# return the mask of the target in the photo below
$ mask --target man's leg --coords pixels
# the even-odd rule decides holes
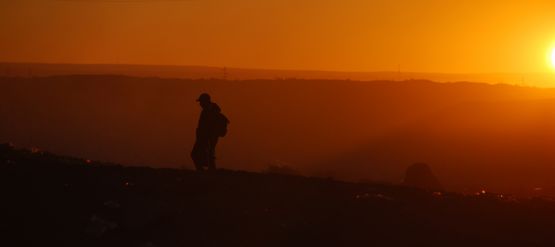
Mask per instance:
[[[216,156],[215,152],[216,146],[218,142],[218,137],[213,137],[215,138],[210,138],[209,143],[209,148],[208,155],[209,153],[208,162],[208,169],[210,170],[214,170],[216,169],[216,165],[215,162]]]
[[[205,166],[207,166],[209,161],[208,156],[208,142],[205,140],[199,139],[197,138],[192,151],[191,153],[191,157],[194,163],[195,167],[197,171],[203,171]]]

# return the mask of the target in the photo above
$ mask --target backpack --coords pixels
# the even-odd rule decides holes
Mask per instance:
[[[224,137],[227,133],[227,127],[229,123],[229,121],[227,117],[223,114],[221,112],[217,112],[215,116],[215,131],[218,137]]]

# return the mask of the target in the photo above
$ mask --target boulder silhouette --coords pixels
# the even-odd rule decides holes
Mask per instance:
[[[415,163],[407,168],[404,180],[403,185],[415,187],[430,190],[443,190],[443,187],[437,178],[432,171],[429,165],[424,163]]]
[[[263,172],[271,174],[290,175],[295,176],[301,175],[299,174],[301,173],[291,167],[286,165],[269,165],[265,171]]]

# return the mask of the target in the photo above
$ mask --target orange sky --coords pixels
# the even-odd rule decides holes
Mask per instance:
[[[549,49],[555,46],[555,1],[522,1],[500,0],[477,1],[411,0],[233,0],[1,0],[0,5],[0,61],[11,62],[169,64],[182,65],[200,65],[257,68],[364,71],[397,70],[398,63],[403,71],[462,73],[502,72],[527,73],[552,71],[547,60]]]

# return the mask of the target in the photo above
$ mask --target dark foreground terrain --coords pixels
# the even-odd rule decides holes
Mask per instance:
[[[228,171],[220,171],[210,174],[181,170],[129,167],[58,156],[34,150],[17,150],[7,144],[0,147],[1,215],[2,246],[555,246],[555,203],[545,198],[519,199],[493,194],[466,195],[432,192],[396,186],[348,183],[328,179]]]

